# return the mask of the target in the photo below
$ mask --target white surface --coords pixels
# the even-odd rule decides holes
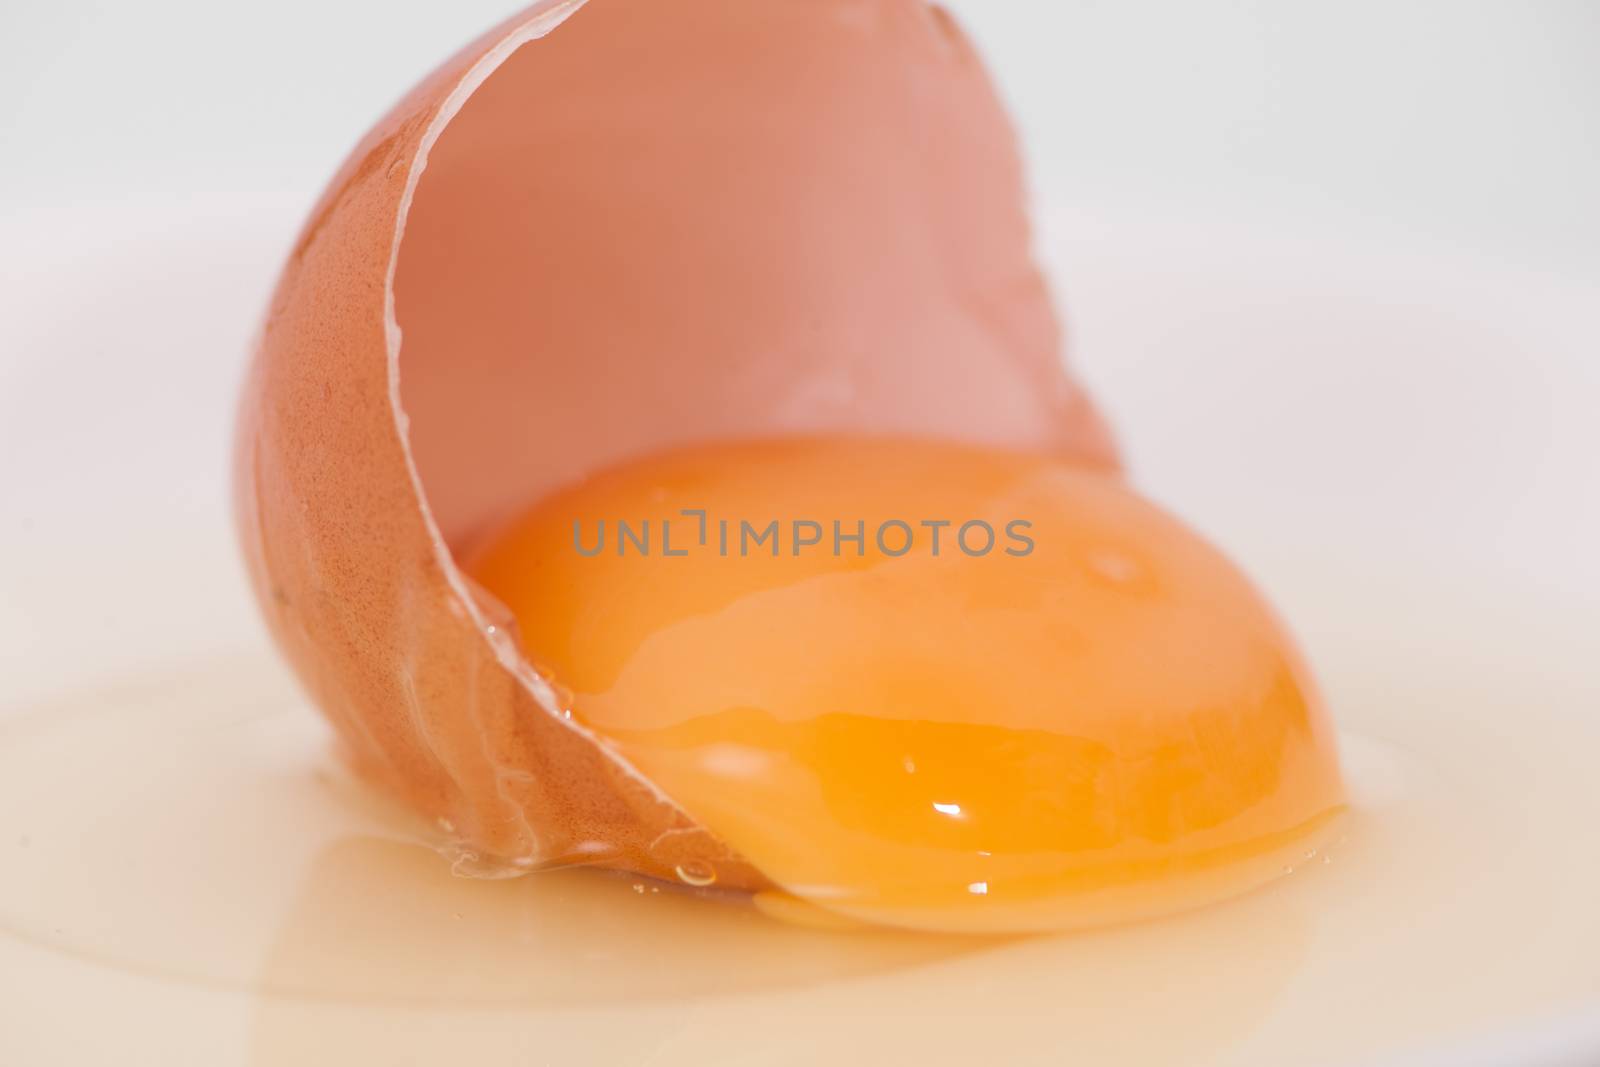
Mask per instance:
[[[1314,660],[1339,659],[1340,628],[1299,575],[1314,567],[1372,598],[1375,641],[1427,620],[1423,606],[1396,602],[1368,577],[1373,559],[1460,577],[1464,610],[1494,612],[1475,574],[1567,596],[1600,595],[1596,404],[1600,399],[1600,138],[1600,8],[1591,3],[1347,5],[1044,4],[987,0],[957,4],[999,72],[1032,146],[1046,256],[1057,265],[1077,361],[1118,422],[1142,484],[1244,558],[1306,635]],[[0,568],[0,714],[166,664],[263,646],[237,567],[225,503],[228,429],[245,350],[279,258],[321,182],[379,111],[440,57],[510,9],[504,4],[291,3],[243,8],[201,3],[35,3],[0,10]],[[1580,633],[1528,636],[1571,643],[1570,670],[1593,677]],[[83,989],[158,1000],[98,971]],[[1548,1033],[1536,1039],[1571,1056],[1572,1043]]]

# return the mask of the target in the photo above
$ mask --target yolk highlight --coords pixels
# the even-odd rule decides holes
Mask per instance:
[[[571,712],[650,782],[794,897],[854,919],[929,929],[1004,931],[1081,927],[1189,908],[1264,883],[1312,846],[1343,800],[1332,733],[1307,672],[1282,627],[1246,580],[1221,555],[1113,477],[1042,456],[913,438],[808,438],[710,445],[652,456],[612,469],[542,501],[478,552],[467,569],[515,614],[525,655],[571,699]]]

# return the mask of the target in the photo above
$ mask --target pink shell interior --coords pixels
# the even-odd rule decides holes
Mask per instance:
[[[1060,362],[1056,321],[1032,259],[1011,132],[974,52],[942,11],[915,1],[595,0],[542,42],[515,52],[465,103],[433,147],[406,220],[395,279],[402,390],[413,452],[435,517],[450,542],[598,466],[691,439],[822,430],[916,433],[1055,448],[1107,451]]]

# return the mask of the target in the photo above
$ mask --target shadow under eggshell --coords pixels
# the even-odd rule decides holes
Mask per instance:
[[[472,536],[555,487],[618,460],[692,440],[809,431],[914,433],[1049,450],[1114,467],[1114,446],[1083,392],[1066,376],[1046,287],[1032,262],[1013,135],[976,58],[942,13],[918,0],[593,0],[536,6],[480,38],[431,75],[370,132],[332,182],[298,242],[274,295],[242,401],[237,446],[237,508],[250,573],[272,632],[356,766],[488,859],[508,867],[583,860],[670,879],[678,865],[712,863],[723,886],[757,887],[765,880],[573,723],[451,559]]]

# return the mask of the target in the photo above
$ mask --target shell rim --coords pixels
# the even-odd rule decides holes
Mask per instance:
[[[435,518],[413,455],[409,431],[410,420],[403,406],[400,385],[400,358],[404,339],[395,307],[395,279],[409,213],[432,149],[473,94],[519,49],[553,32],[589,0],[541,0],[509,25],[493,44],[472,61],[434,111],[407,162],[406,178],[396,211],[384,282],[384,321],[388,403],[414,499],[426,531],[433,559],[454,597],[453,608],[466,616],[499,662],[551,720],[588,740],[599,752],[691,827],[699,827],[720,843],[715,833],[702,825],[591,730],[563,711],[551,685],[533,668],[512,637],[486,617],[482,604],[459,568]],[[526,814],[514,805],[537,852],[544,852],[541,837],[528,822]]]

